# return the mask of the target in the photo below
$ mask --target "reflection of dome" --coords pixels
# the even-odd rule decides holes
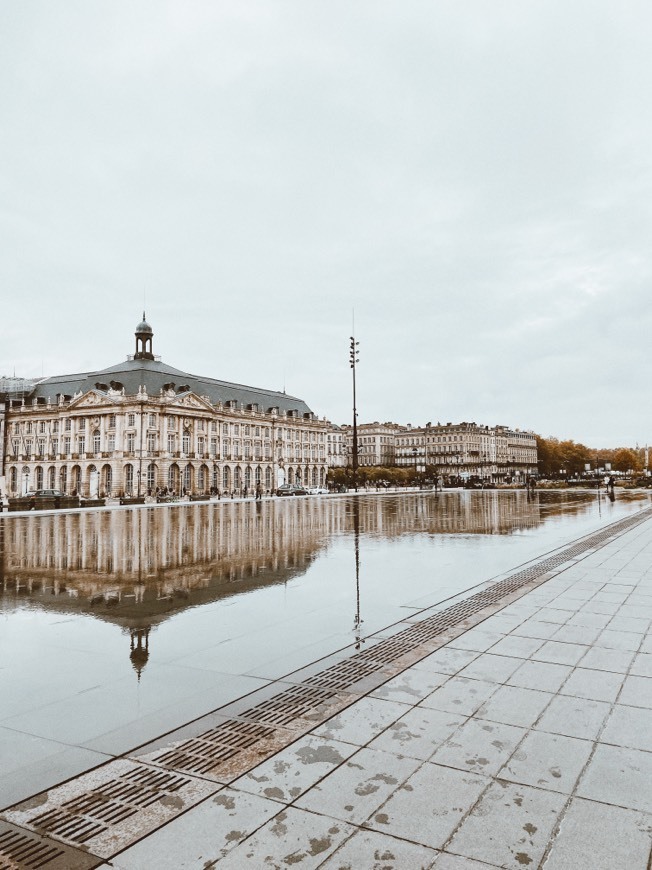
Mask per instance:
[[[130,659],[133,667],[138,675],[139,682],[141,673],[147,663],[149,656],[148,646],[149,628],[143,629],[133,629],[130,631],[131,645]]]

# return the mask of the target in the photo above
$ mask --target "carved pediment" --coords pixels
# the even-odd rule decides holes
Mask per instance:
[[[213,409],[209,401],[192,393],[188,393],[177,397],[176,400],[170,403],[172,407],[179,407],[205,411],[212,411]]]

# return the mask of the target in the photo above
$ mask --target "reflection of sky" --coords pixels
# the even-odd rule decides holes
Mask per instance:
[[[442,496],[362,497],[358,500],[360,536],[355,535],[355,501],[352,497],[269,504],[257,519],[254,506],[229,505],[188,510],[164,508],[156,523],[166,530],[167,544],[194,539],[205,553],[211,549],[202,538],[208,528],[216,532],[215,517],[229,520],[228,557],[214,551],[210,561],[170,567],[171,584],[186,582],[187,597],[158,601],[158,593],[167,586],[166,571],[152,563],[140,588],[132,576],[96,576],[79,558],[68,537],[61,544],[72,559],[72,569],[47,547],[56,545],[53,517],[4,518],[4,593],[1,597],[0,667],[0,744],[8,750],[0,764],[0,792],[22,797],[32,791],[22,769],[12,772],[12,753],[43,753],[43,766],[34,755],[34,775],[42,787],[102,759],[91,752],[122,752],[354,642],[356,599],[355,544],[358,537],[360,599],[363,637],[582,535],[603,524],[649,504],[649,500],[598,504],[597,497],[563,499],[548,495],[528,502],[523,493],[459,493]],[[96,515],[83,520],[92,539],[88,558],[111,542],[112,517]],[[149,658],[140,661],[140,680],[130,657],[130,634],[149,627]],[[464,532],[464,515],[474,523],[489,507],[504,534]],[[111,604],[89,604],[100,589],[117,589],[126,594],[138,587],[145,591],[140,602],[126,596]],[[49,545],[35,553],[29,543],[38,525]],[[162,551],[160,538],[148,537],[146,562]],[[52,753],[62,753],[61,744],[77,748],[65,751],[64,767],[52,765]],[[34,569],[33,564],[60,559],[61,569]],[[456,533],[437,533],[456,516]],[[240,552],[236,544],[234,517],[240,517]],[[31,735],[28,748],[15,744],[19,735]],[[133,524],[135,511],[130,511],[120,522]],[[107,538],[97,537],[95,524],[106,529]]]

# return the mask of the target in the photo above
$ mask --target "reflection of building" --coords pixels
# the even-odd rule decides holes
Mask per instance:
[[[479,492],[467,491],[460,493],[366,496],[355,498],[319,498],[262,503],[242,502],[133,510],[48,514],[0,518],[0,605],[5,611],[29,599],[32,605],[65,613],[84,613],[119,626],[129,638],[128,655],[139,676],[150,655],[150,632],[176,612],[291,580],[305,573],[320,552],[329,546],[333,537],[347,536],[354,540],[356,581],[366,538],[380,537],[388,541],[405,535],[504,534],[537,526],[556,513],[579,513],[594,503],[594,496],[574,493]],[[358,606],[355,619],[357,630],[361,626]]]
[[[46,378],[31,384],[20,394],[6,391],[4,468],[9,494],[14,495],[33,489],[51,488],[86,495],[141,495],[163,487],[174,493],[250,490],[259,484],[269,491],[281,482],[323,485],[326,477],[328,423],[318,419],[303,401],[289,395],[188,374],[161,362],[152,352],[153,331],[144,318],[136,330],[136,352],[124,362],[99,371]]]

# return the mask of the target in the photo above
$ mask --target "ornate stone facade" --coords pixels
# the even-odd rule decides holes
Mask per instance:
[[[136,331],[136,352],[124,362],[96,372],[47,378],[37,382],[20,399],[9,396],[5,403],[4,472],[7,492],[11,496],[39,489],[57,489],[86,497],[137,496],[164,490],[177,495],[251,491],[259,485],[268,492],[283,482],[324,486],[327,470],[327,438],[331,425],[317,417],[302,400],[285,394],[192,375],[163,363],[152,351],[153,331],[144,316]]]

